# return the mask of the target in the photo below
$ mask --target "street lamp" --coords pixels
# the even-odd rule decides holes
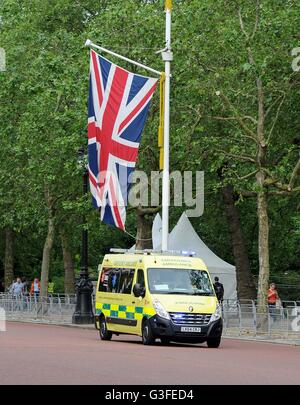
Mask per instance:
[[[81,262],[81,269],[79,278],[76,281],[76,307],[72,319],[72,324],[90,324],[94,323],[94,317],[92,303],[93,285],[89,277],[88,268],[88,232],[86,226],[87,221],[85,213],[83,214],[82,221],[83,226],[82,233]],[[85,150],[86,149],[82,148],[78,151],[78,165],[83,171],[83,191],[84,197],[88,192],[88,174]]]

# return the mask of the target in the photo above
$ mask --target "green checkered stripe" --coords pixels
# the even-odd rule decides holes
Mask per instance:
[[[125,319],[142,319],[145,317],[149,318],[156,313],[154,309],[149,307],[129,306],[120,305],[114,304],[100,303],[96,303],[96,315],[104,314],[105,316],[118,318]]]

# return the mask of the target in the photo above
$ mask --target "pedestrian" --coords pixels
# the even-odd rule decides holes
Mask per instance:
[[[48,284],[48,294],[52,296],[54,294],[55,284],[50,277]]]
[[[26,277],[22,277],[23,290],[23,294],[26,296],[28,295],[28,283]]]
[[[40,282],[38,278],[35,278],[31,286],[30,293],[30,295],[36,297],[34,298],[38,298],[40,294],[41,288]]]
[[[223,301],[224,293],[224,287],[222,283],[220,282],[218,277],[215,277],[214,279],[215,283],[214,284],[214,288],[218,301],[221,302]]]
[[[5,288],[3,283],[1,280],[0,285],[0,293],[5,293]]]
[[[16,281],[16,282],[13,283],[11,287],[11,292],[13,296],[13,297],[18,298],[16,297],[21,297],[23,294],[23,284],[21,280],[22,279],[18,277]]]
[[[276,303],[279,302],[280,299],[277,290],[276,285],[275,283],[271,283],[268,292],[268,302],[269,312],[271,316],[274,321],[276,320]]]

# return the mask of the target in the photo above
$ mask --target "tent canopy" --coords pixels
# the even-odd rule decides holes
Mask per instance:
[[[224,296],[225,299],[236,299],[237,295],[236,288],[236,270],[234,266],[226,262],[220,258],[206,246],[206,245],[197,234],[187,216],[184,212],[178,222],[169,235],[169,250],[183,250],[195,252],[196,256],[200,257],[206,265],[212,277],[219,276],[220,281],[224,286],[225,293]],[[162,223],[160,215],[157,214],[154,221],[152,231],[153,249],[161,249],[161,231]]]

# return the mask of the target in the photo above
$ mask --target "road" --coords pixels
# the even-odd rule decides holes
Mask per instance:
[[[158,343],[154,346],[143,346],[138,337],[125,336],[113,337],[112,342],[101,342],[98,337],[98,332],[94,330],[21,323],[8,323],[6,333],[0,333],[0,384],[143,384],[147,385],[166,384],[292,384],[300,384],[300,347],[224,339],[219,349],[209,349],[204,345],[189,345],[171,344],[165,347]]]

